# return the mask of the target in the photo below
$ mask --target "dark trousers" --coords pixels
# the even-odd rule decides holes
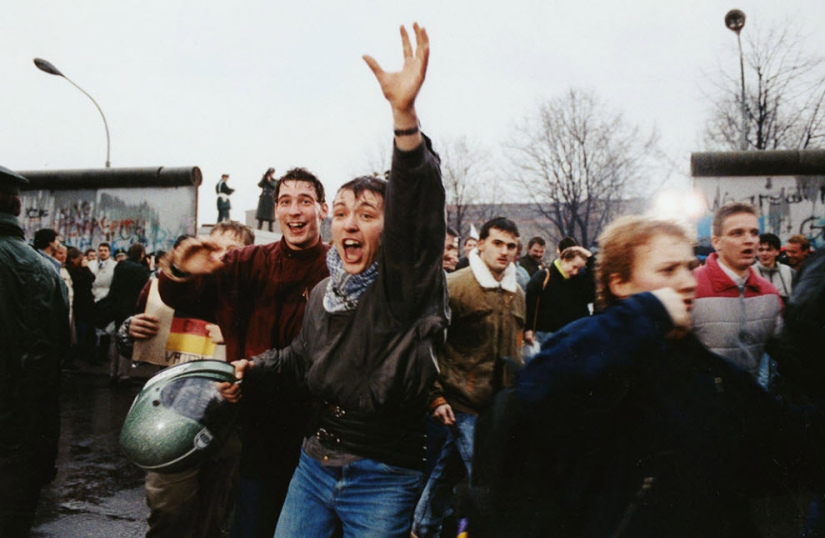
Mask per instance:
[[[265,220],[257,219],[258,224],[257,229],[262,230],[263,228],[263,222],[267,222],[269,231],[272,232],[273,230],[273,222],[275,221],[269,220]]]
[[[241,477],[239,483],[235,519],[230,533],[231,538],[272,538],[288,490],[283,485],[271,479],[259,478],[247,478]]]
[[[42,481],[34,478],[40,474],[29,465],[22,463],[16,458],[0,457],[0,535],[4,538],[24,538],[29,536],[39,498]]]

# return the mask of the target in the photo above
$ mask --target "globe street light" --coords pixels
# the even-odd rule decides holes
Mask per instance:
[[[94,104],[100,113],[103,120],[106,133],[107,149],[105,167],[110,168],[110,139],[108,125],[102,110],[94,98],[74,82],[66,76],[52,64],[46,60],[39,58],[35,58],[34,63],[38,69],[49,74],[58,76],[64,78],[89,98]]]
[[[741,85],[741,113],[742,117],[741,138],[740,146],[743,151],[747,150],[747,139],[746,135],[748,122],[747,121],[744,70],[744,63],[740,33],[745,24],[746,17],[744,12],[738,9],[732,9],[725,15],[725,23],[727,28],[736,33],[738,42],[740,61]]]

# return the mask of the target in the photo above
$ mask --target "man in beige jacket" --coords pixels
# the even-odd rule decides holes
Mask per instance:
[[[477,250],[470,253],[470,266],[448,275],[451,317],[446,342],[438,357],[440,377],[432,393],[430,407],[435,424],[429,425],[436,430],[446,428],[441,446],[428,448],[429,453],[438,455],[416,509],[413,527],[414,534],[420,538],[440,536],[443,519],[450,504],[456,473],[448,467],[457,450],[464,463],[467,477],[470,478],[475,425],[478,414],[491,403],[496,392],[511,380],[506,376],[505,357],[521,363],[521,348],[525,317],[525,295],[516,280],[516,268],[513,262],[516,256],[519,234],[517,226],[509,219],[498,217],[485,223],[481,229]]]

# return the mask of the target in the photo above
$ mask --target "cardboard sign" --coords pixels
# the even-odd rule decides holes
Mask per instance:
[[[162,301],[159,294],[157,280],[152,280],[150,287],[145,313],[159,318],[160,330],[154,338],[135,341],[133,351],[133,361],[144,362],[166,366],[170,366],[189,361],[206,359],[225,360],[225,346],[215,344],[210,337],[208,327],[209,323],[201,319],[175,317],[174,310]]]

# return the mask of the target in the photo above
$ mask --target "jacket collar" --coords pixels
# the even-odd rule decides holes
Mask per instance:
[[[11,236],[25,239],[24,232],[17,217],[6,213],[0,213],[0,236]]]
[[[280,240],[280,247],[284,256],[300,260],[304,260],[313,259],[319,256],[323,257],[331,247],[329,247],[320,237],[318,243],[310,248],[301,250],[295,250],[289,247],[283,237]]]
[[[503,278],[499,282],[494,278],[490,270],[480,257],[476,248],[469,255],[469,264],[475,278],[481,287],[487,289],[494,289],[501,288],[508,292],[515,293],[517,288],[516,269],[514,264],[510,263],[504,272]]]
[[[732,288],[738,289],[737,285],[725,272],[720,265],[718,258],[718,254],[714,252],[707,259],[706,263],[710,276],[710,281],[715,292],[721,292]],[[756,281],[757,277],[752,267],[748,267],[748,275],[745,282],[745,287],[755,291],[759,291],[759,285]]]
[[[764,266],[761,262],[757,261],[755,266],[761,273],[765,273],[772,274],[780,272],[779,263],[778,261],[774,266],[775,267],[770,267]]]

